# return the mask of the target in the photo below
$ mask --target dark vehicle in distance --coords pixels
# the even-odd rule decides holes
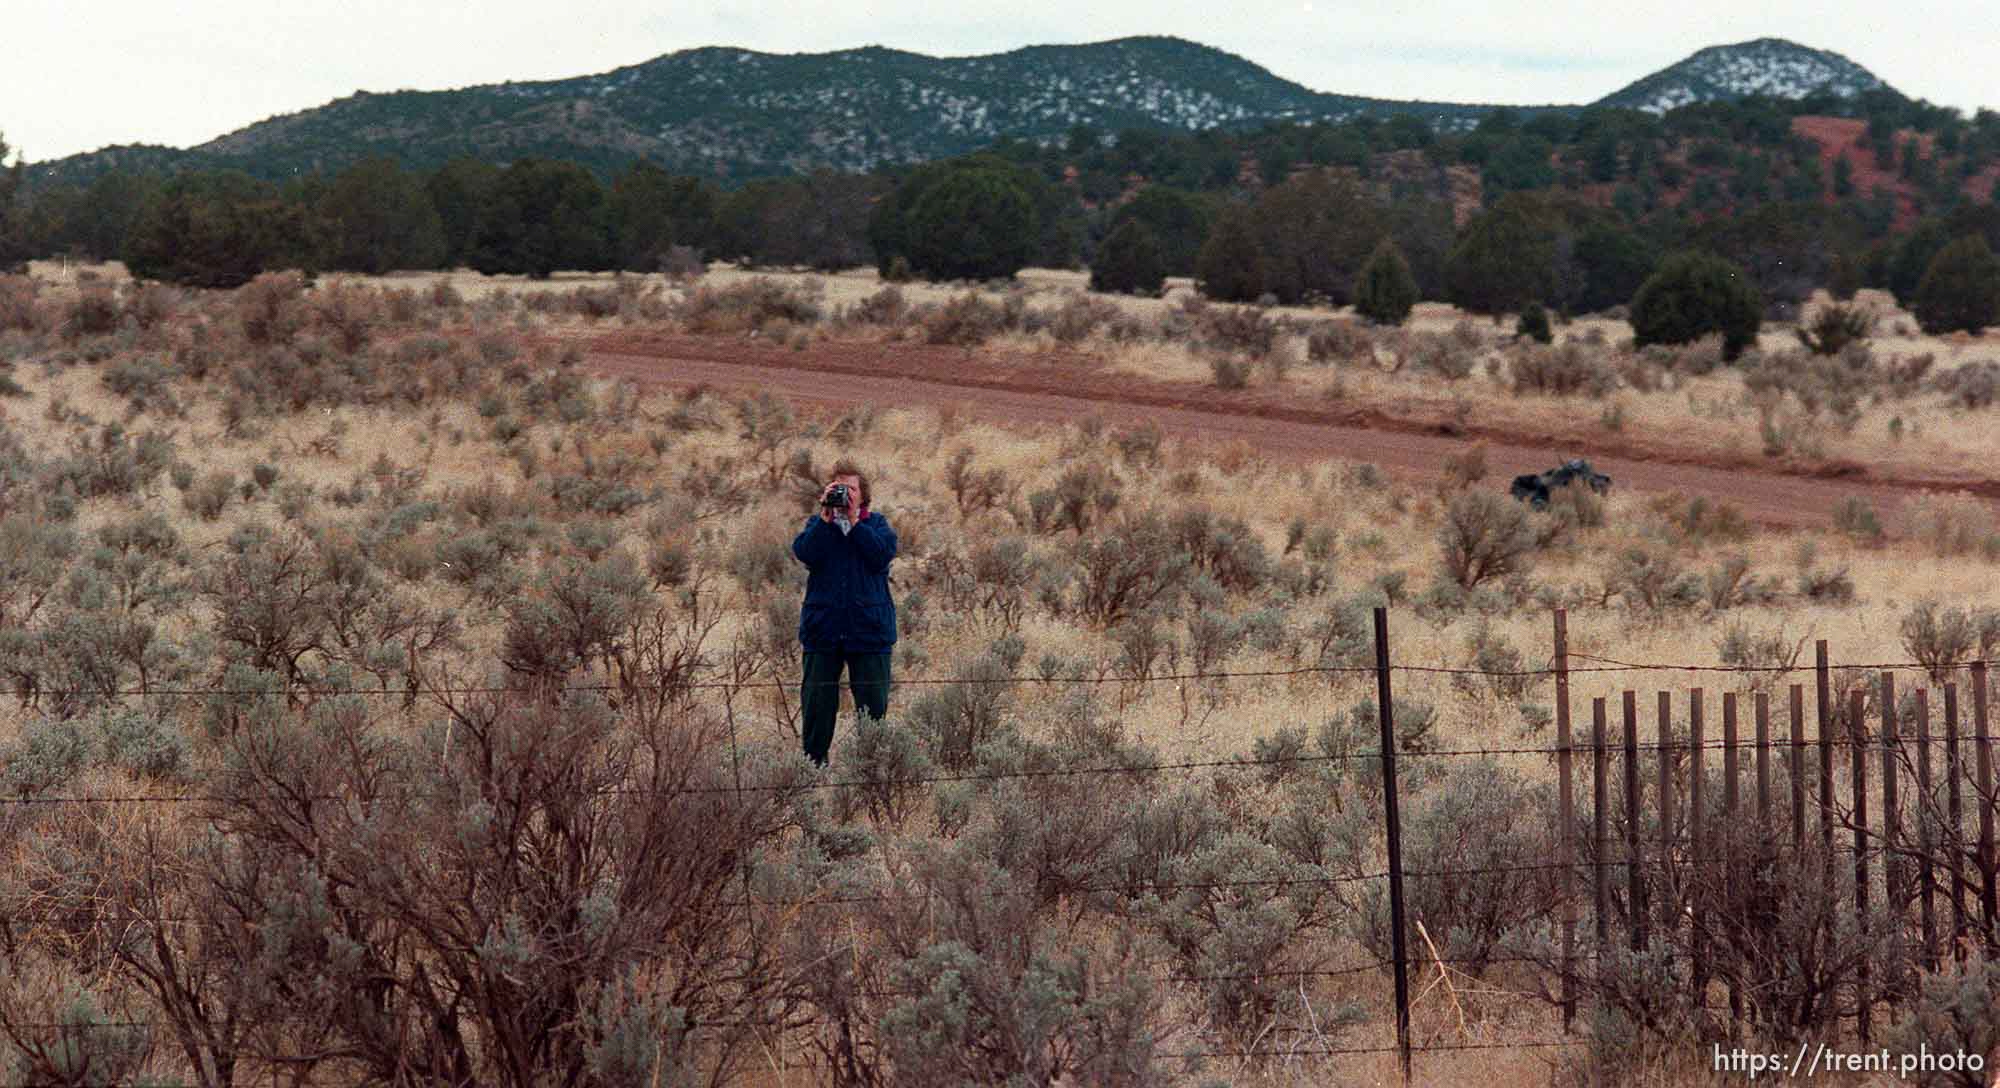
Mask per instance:
[[[1573,459],[1556,468],[1537,474],[1528,474],[1515,477],[1511,487],[1511,494],[1517,500],[1525,500],[1536,510],[1546,509],[1553,490],[1580,480],[1595,493],[1603,496],[1612,484],[1611,477],[1594,471],[1586,459]]]

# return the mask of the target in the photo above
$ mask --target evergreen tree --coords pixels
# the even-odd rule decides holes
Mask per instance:
[[[1830,269],[1827,288],[1833,298],[1842,302],[1851,300],[1863,285],[1863,260],[1852,252],[1842,251],[1835,256]]]
[[[1631,319],[1637,345],[1686,343],[1713,332],[1724,336],[1724,359],[1733,360],[1754,340],[1762,322],[1762,300],[1755,286],[1740,267],[1706,252],[1686,252],[1669,257],[1655,274],[1644,283],[1631,303]]]
[[[461,156],[446,163],[426,180],[426,189],[439,216],[444,238],[444,264],[448,267],[458,267],[469,262],[481,216],[498,191],[501,171],[491,163]]]
[[[641,160],[634,163],[614,179],[609,197],[608,212],[618,268],[635,271],[656,271],[672,246],[683,245],[702,252],[710,249],[718,199],[713,186],[700,178],[672,175],[655,164]]]
[[[1377,246],[1362,271],[1356,294],[1356,309],[1361,315],[1378,324],[1399,325],[1407,318],[1419,296],[1418,287],[1409,265],[1392,239],[1384,239]]]
[[[2000,261],[1982,236],[1972,235],[1956,240],[1938,252],[1921,279],[1912,309],[1924,332],[1935,334],[1961,330],[1975,334],[2000,321]]]
[[[847,174],[821,169],[804,178],[760,179],[722,198],[717,206],[712,233],[718,255],[764,265],[805,266],[829,272],[869,263],[870,254],[867,234],[872,203],[881,195],[879,178],[869,175]]]
[[[84,189],[64,232],[68,244],[97,260],[114,260],[124,249],[125,241],[150,197],[162,184],[158,177],[114,171],[98,176]]]
[[[959,278],[973,272],[981,277],[1009,276],[1036,257],[1059,265],[1072,259],[1076,236],[1073,218],[1059,212],[1067,198],[1034,173],[989,153],[923,165],[911,171],[889,195],[879,200],[866,231],[879,271],[885,279],[898,256],[917,274],[937,278]],[[951,190],[933,200],[933,190],[949,185]],[[977,255],[963,249],[967,245],[978,247]]]
[[[1896,245],[1888,274],[1888,286],[1901,306],[1912,309],[1921,282],[1934,259],[1952,240],[1946,224],[1934,218],[1920,220]]]
[[[907,254],[913,271],[931,279],[1006,279],[1027,265],[1035,250],[1038,226],[1033,199],[1010,171],[988,166],[973,166],[956,170],[926,189],[911,208],[908,219]]]
[[[11,167],[5,162],[10,148],[0,135],[0,273],[19,270],[31,255],[27,228],[20,198],[24,177],[24,165],[17,153]]]
[[[1446,275],[1450,301],[1468,311],[1490,315],[1517,311],[1530,300],[1551,296],[1553,288],[1553,265],[1558,222],[1541,201],[1526,194],[1509,194],[1473,219],[1447,261]]]
[[[1456,226],[1452,207],[1448,201],[1427,197],[1411,197],[1394,201],[1383,211],[1388,236],[1405,259],[1415,280],[1419,299],[1442,299],[1446,297],[1445,268],[1450,253],[1456,241]]]
[[[1172,275],[1193,275],[1200,251],[1215,217],[1214,203],[1211,198],[1167,185],[1148,185],[1132,200],[1116,212],[1111,223],[1113,233],[1126,222],[1136,221],[1144,225],[1157,240],[1166,273]]]
[[[1847,153],[1844,149],[1834,161],[1833,174],[1833,190],[1836,198],[1845,199],[1853,195],[1854,191],[1853,174],[1853,165]]]
[[[1100,245],[1091,270],[1090,290],[1158,296],[1164,284],[1166,269],[1159,242],[1153,231],[1142,220],[1128,217]]]
[[[362,160],[341,171],[316,203],[318,216],[329,240],[328,267],[376,275],[395,269],[426,269],[439,267],[446,253],[443,224],[422,182],[404,171],[394,159],[379,157]]]
[[[152,195],[128,235],[121,257],[134,277],[201,287],[236,287],[266,270],[308,263],[309,235],[301,207],[283,200],[272,186],[235,171],[177,175]]]
[[[1563,300],[1570,311],[1578,313],[1598,312],[1626,303],[1655,268],[1656,260],[1653,250],[1638,234],[1616,223],[1600,217],[1593,217],[1575,237],[1572,255],[1581,278],[1581,285],[1572,297]]]
[[[1336,181],[1323,172],[1313,170],[1266,191],[1252,209],[1258,241],[1263,257],[1264,291],[1275,295],[1281,303],[1293,304],[1317,297],[1339,306],[1351,302],[1362,265],[1385,232],[1380,206],[1347,181]]]
[[[1197,275],[1200,289],[1207,297],[1223,301],[1253,302],[1265,293],[1264,258],[1260,246],[1251,209],[1233,204],[1221,213],[1204,244],[1197,261]]]
[[[602,189],[593,175],[575,163],[535,159],[517,161],[501,173],[492,196],[480,210],[468,263],[483,274],[514,273],[543,279],[560,269],[593,270],[609,267],[609,242]]]
[[[1515,330],[1515,338],[1526,337],[1542,344],[1550,344],[1554,338],[1547,310],[1537,301],[1531,301],[1520,311]]]

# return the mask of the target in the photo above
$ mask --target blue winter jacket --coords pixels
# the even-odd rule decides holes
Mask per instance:
[[[834,525],[813,514],[792,544],[793,553],[810,571],[799,626],[800,642],[806,652],[890,653],[897,639],[895,607],[888,585],[889,566],[897,553],[897,536],[884,515],[868,510],[846,536]]]

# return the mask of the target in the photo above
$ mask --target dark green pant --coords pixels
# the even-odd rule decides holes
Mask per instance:
[[[801,691],[803,749],[807,757],[824,767],[832,743],[839,704],[839,685],[843,667],[847,669],[850,688],[858,712],[866,712],[878,719],[886,716],[890,682],[891,654],[818,653],[807,651],[804,655],[804,676]]]

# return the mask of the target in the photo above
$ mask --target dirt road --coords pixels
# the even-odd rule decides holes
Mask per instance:
[[[1857,496],[1871,501],[1887,522],[1897,522],[1903,502],[1920,491],[1970,490],[1991,502],[2000,495],[2000,480],[1880,478],[1853,464],[1777,466],[1738,462],[1701,450],[1642,445],[1601,433],[1523,435],[1454,426],[1450,421],[1403,417],[1265,390],[1224,391],[1197,383],[1162,382],[1103,372],[1088,356],[1055,353],[1011,356],[910,344],[814,343],[800,350],[738,338],[621,333],[593,339],[584,366],[601,375],[676,386],[703,384],[722,390],[768,392],[801,402],[835,405],[909,406],[959,404],[969,416],[1018,423],[1067,423],[1095,414],[1112,426],[1152,420],[1172,436],[1218,442],[1242,440],[1272,458],[1331,459],[1372,462],[1400,479],[1435,480],[1445,457],[1484,441],[1491,475],[1502,478],[1551,467],[1568,457],[1586,456],[1623,491],[1676,491],[1730,501],[1758,523],[1776,527],[1829,525],[1841,500]]]

